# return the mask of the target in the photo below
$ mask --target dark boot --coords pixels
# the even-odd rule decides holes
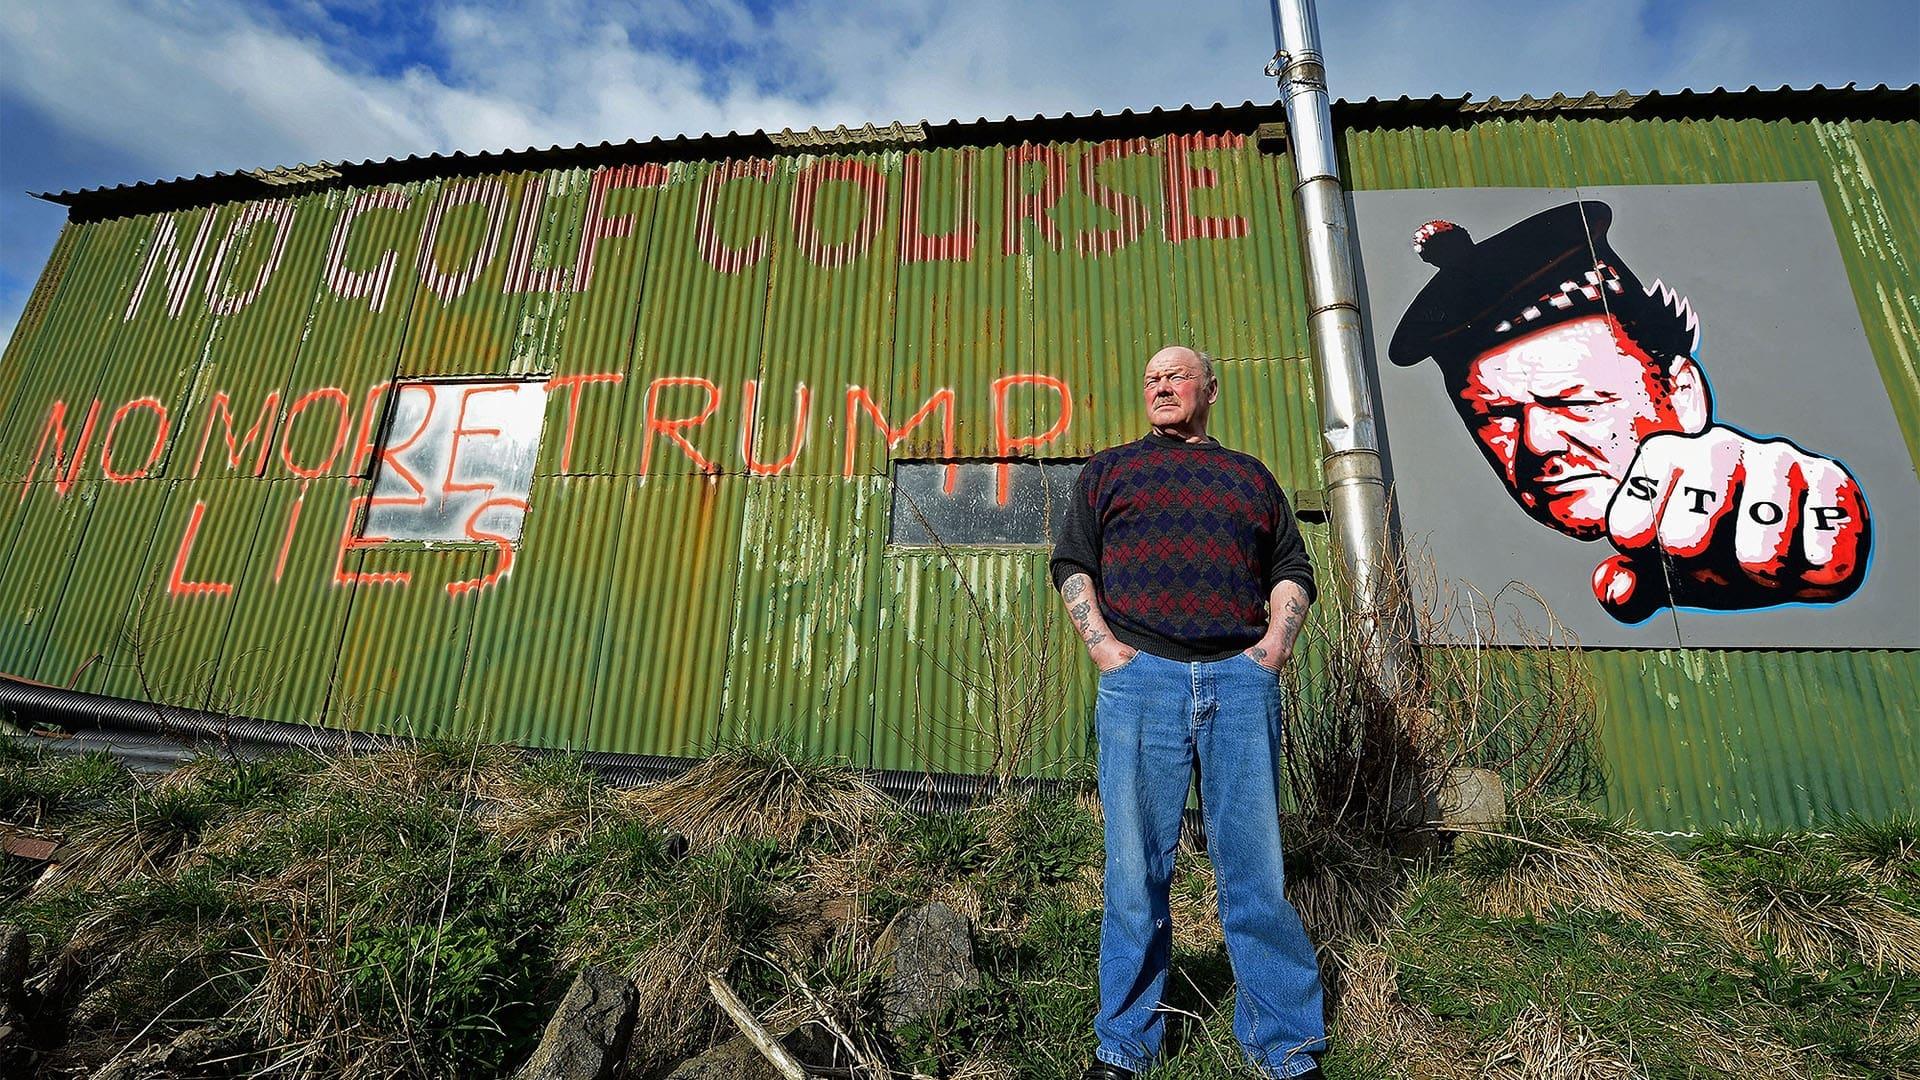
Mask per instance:
[[[1101,1061],[1096,1061],[1088,1067],[1083,1076],[1082,1080],[1134,1080],[1137,1074],[1130,1070]]]

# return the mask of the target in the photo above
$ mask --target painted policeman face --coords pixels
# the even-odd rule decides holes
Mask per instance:
[[[1692,360],[1681,358],[1666,376],[1609,316],[1596,315],[1549,326],[1477,355],[1454,388],[1456,408],[1512,496],[1528,514],[1551,528],[1584,540],[1605,536],[1607,509],[1646,437],[1662,432],[1698,432],[1709,423],[1705,387]]]

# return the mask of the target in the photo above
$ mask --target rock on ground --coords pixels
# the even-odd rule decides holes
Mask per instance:
[[[882,1004],[885,1023],[890,1031],[933,1015],[943,1007],[953,993],[978,985],[980,977],[974,961],[970,920],[944,903],[928,902],[896,918],[875,943],[875,955],[889,970]]]
[[[616,1075],[632,1029],[635,994],[632,981],[602,968],[590,967],[580,971],[543,1031],[541,1042],[526,1063],[513,1074],[514,1080],[611,1080]]]

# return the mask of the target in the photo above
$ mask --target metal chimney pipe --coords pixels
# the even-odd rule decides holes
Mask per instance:
[[[1328,515],[1355,617],[1359,618],[1382,684],[1397,685],[1410,645],[1396,581],[1398,555],[1388,526],[1386,485],[1372,407],[1373,391],[1366,363],[1347,208],[1338,169],[1328,95],[1313,0],[1271,0],[1277,51],[1271,71],[1278,79],[1287,116],[1289,152],[1295,174],[1294,194],[1307,273],[1310,345],[1314,354],[1323,428],[1323,469]]]

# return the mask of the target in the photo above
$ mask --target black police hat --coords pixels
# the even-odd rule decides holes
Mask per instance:
[[[1438,270],[1403,315],[1393,335],[1388,355],[1395,365],[1410,366],[1431,358],[1449,370],[1463,365],[1480,352],[1529,333],[1576,318],[1610,312],[1630,328],[1649,307],[1649,294],[1609,245],[1606,234],[1612,219],[1611,207],[1600,201],[1575,201],[1542,211],[1477,244],[1463,228],[1449,221],[1430,221],[1414,234],[1414,251]],[[1685,353],[1691,334],[1662,333],[1661,350]],[[1680,315],[1679,329],[1691,331],[1691,312],[1664,288],[1668,308]],[[1656,343],[1641,343],[1653,351]]]

